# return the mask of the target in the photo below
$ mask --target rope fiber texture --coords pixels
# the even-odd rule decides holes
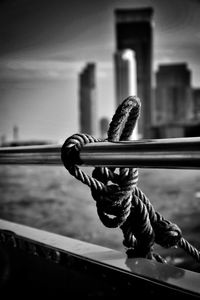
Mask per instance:
[[[96,202],[97,212],[101,221],[106,227],[113,228],[119,227],[122,230],[124,238],[123,243],[127,250],[126,252],[128,257],[142,257],[156,260],[160,262],[166,263],[166,260],[152,250],[155,242],[165,248],[176,247],[180,247],[200,263],[200,252],[182,237],[181,229],[176,225],[165,219],[160,213],[156,212],[146,195],[137,187],[138,177],[138,170],[135,168],[117,168],[95,167],[90,177],[77,166],[81,164],[79,157],[79,153],[84,145],[88,143],[102,142],[106,140],[98,139],[87,134],[78,134],[71,135],[64,143],[61,149],[61,158],[64,165],[71,175],[90,187],[92,196]],[[120,104],[115,113],[109,126],[107,141],[113,142],[130,140],[133,131],[139,118],[141,106],[140,99],[135,96],[129,96]]]

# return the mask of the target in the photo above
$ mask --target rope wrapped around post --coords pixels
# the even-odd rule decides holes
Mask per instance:
[[[138,170],[135,168],[119,168],[95,167],[91,176],[89,176],[78,167],[80,163],[79,158],[79,152],[85,144],[99,142],[104,140],[98,139],[87,134],[78,134],[71,135],[64,143],[61,149],[61,158],[65,167],[71,175],[90,187],[92,196],[96,202],[97,212],[101,221],[106,227],[113,228],[119,227],[122,230],[124,238],[123,243],[126,248],[128,257],[142,257],[156,260],[160,262],[167,262],[160,255],[153,252],[153,245],[156,243],[166,248],[178,246],[185,250],[185,251],[198,261],[200,261],[200,252],[186,241],[182,236],[180,228],[176,225],[165,219],[160,213],[156,212],[146,195],[137,187],[138,177]],[[130,96],[123,101],[116,111],[109,126],[107,140],[112,142],[129,140],[137,122],[140,114],[141,104],[139,98],[135,96]]]

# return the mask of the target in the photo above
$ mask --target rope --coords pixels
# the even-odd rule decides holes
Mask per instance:
[[[200,252],[182,237],[182,233],[179,227],[167,220],[159,213],[155,211],[150,201],[142,191],[137,187],[138,177],[138,170],[135,168],[120,168],[116,170],[116,168],[98,167],[94,168],[91,176],[88,175],[77,166],[81,164],[79,153],[85,144],[105,141],[91,136],[87,134],[78,134],[71,135],[64,143],[61,149],[61,158],[65,167],[69,172],[73,176],[90,187],[92,196],[96,202],[97,212],[101,221],[106,227],[113,228],[119,227],[122,231],[124,238],[123,243],[127,250],[126,252],[128,257],[143,257],[156,260],[160,262],[166,263],[166,260],[152,250],[155,242],[165,248],[180,247],[200,263]],[[140,114],[141,104],[139,98],[130,96],[123,101],[119,106],[116,111],[109,126],[107,140],[112,142],[129,140],[137,122]]]

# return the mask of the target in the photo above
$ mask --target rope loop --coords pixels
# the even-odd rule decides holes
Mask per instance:
[[[105,141],[86,134],[77,133],[69,137],[64,143],[61,149],[61,159],[65,167],[71,175],[90,187],[92,196],[96,202],[97,212],[102,223],[107,227],[111,228],[120,227],[123,233],[124,238],[123,243],[126,248],[128,257],[144,257],[164,263],[167,261],[159,255],[153,252],[153,245],[156,243],[166,248],[177,246],[182,248],[194,258],[200,262],[200,252],[186,241],[182,236],[180,228],[176,225],[167,220],[159,213],[155,211],[151,203],[144,193],[137,187],[138,177],[138,170],[135,168],[117,168],[95,167],[90,177],[77,166],[81,164],[79,153],[86,144]],[[140,113],[141,106],[140,99],[135,96],[130,96],[123,101],[117,109],[113,117],[109,126],[107,140],[111,142],[125,141],[130,140],[133,131],[137,123]]]
[[[119,105],[115,113],[109,126],[108,133],[108,141],[124,141],[129,140],[138,120],[140,112],[141,107],[141,103],[139,98],[135,96],[129,96]]]

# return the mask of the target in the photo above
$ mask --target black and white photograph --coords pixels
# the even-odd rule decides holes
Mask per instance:
[[[36,299],[73,299],[77,297],[88,299],[127,297],[159,299],[164,296],[182,299],[200,299],[200,0],[190,0],[1,0],[0,5],[0,294],[1,299],[28,299],[32,296]]]

